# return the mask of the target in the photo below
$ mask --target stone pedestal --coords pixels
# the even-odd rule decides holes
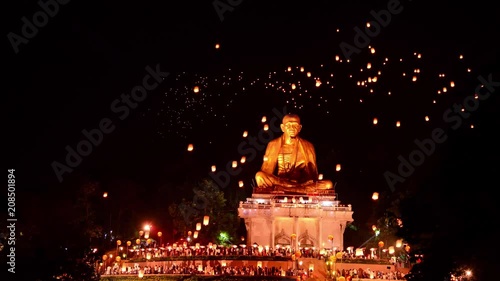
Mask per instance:
[[[280,247],[320,249],[344,250],[343,236],[346,224],[353,221],[351,205],[341,205],[334,194],[291,195],[283,194],[270,194],[254,193],[251,198],[247,198],[246,202],[240,202],[238,213],[239,217],[244,219],[247,231],[247,245],[251,246],[255,243],[261,246],[268,246],[272,248]]]

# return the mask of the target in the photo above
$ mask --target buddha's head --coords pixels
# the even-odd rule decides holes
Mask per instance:
[[[302,128],[302,126],[300,122],[300,118],[298,115],[294,114],[288,114],[284,116],[282,120],[282,124],[280,126],[281,129],[285,135],[286,136],[293,138],[297,137]]]

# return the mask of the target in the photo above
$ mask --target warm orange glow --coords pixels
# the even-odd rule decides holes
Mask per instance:
[[[240,188],[244,186],[244,182],[243,181],[239,181],[239,186]]]
[[[307,72],[307,77],[311,77],[311,72]]]
[[[401,125],[400,121],[397,121],[396,123],[396,127],[400,127]]]
[[[108,196],[108,192],[104,192],[103,195],[104,198],[107,198]]]
[[[340,171],[341,169],[341,164],[337,164],[336,167],[336,171]]]
[[[212,165],[211,167],[211,171],[214,172],[216,171],[216,165]]]
[[[199,86],[195,86],[193,89],[194,93],[198,93],[200,89]]]
[[[378,118],[373,118],[373,124],[376,125],[378,124]]]
[[[372,65],[371,63],[367,63],[367,68],[366,66],[367,69],[371,69]]]
[[[296,85],[294,84],[291,85],[292,90],[295,90],[296,89]]]
[[[244,131],[243,133],[243,137],[247,137],[248,135],[248,131]]]
[[[382,241],[381,240],[378,244],[379,247],[382,248],[384,247],[384,242]]]
[[[193,144],[189,144],[187,150],[189,151],[193,151],[194,147]]]
[[[455,85],[454,81],[451,81],[450,83],[450,87],[455,87]]]
[[[240,164],[241,162],[242,164],[246,162],[246,156],[242,156],[240,160]]]
[[[201,230],[201,223],[197,223],[196,225],[196,229],[197,231]]]
[[[215,44],[215,48],[218,49],[220,48],[220,44],[216,43],[218,44]]]
[[[239,162],[235,161],[232,161],[232,167],[235,168],[236,168],[238,164],[237,163]]]
[[[323,180],[323,174],[319,174],[318,176],[318,180]]]
[[[265,124],[263,129],[265,130],[263,131],[268,131],[269,129],[269,125],[267,124]]]
[[[429,121],[429,119],[430,121],[429,116],[425,116],[425,121]]]
[[[209,223],[209,216],[204,216],[203,225],[207,226]]]
[[[195,231],[193,235],[193,238],[196,239],[198,238],[198,231]]]
[[[372,195],[372,200],[378,200],[379,198],[379,193],[378,192],[374,192]]]
[[[127,241],[126,244],[127,246],[131,246],[132,242],[131,241]]]
[[[117,240],[116,243],[118,246],[121,245],[121,240]]]

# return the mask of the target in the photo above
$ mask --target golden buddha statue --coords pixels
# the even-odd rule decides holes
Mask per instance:
[[[262,166],[260,171],[256,173],[255,177],[258,188],[271,188],[276,191],[281,191],[295,193],[309,193],[333,188],[332,182],[328,180],[319,180],[314,146],[308,141],[303,139],[298,136],[302,128],[299,116],[295,114],[288,114],[283,117],[280,127],[283,133],[281,136],[269,142],[266,149]]]

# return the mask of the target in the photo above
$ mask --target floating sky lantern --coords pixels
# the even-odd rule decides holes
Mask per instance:
[[[425,121],[429,121],[429,119],[430,121],[429,116],[425,116]]]
[[[388,251],[389,249],[389,254],[394,254],[395,253],[395,249],[394,246],[389,246]]]
[[[368,63],[367,64],[367,68],[366,66],[367,69],[371,69],[372,65],[370,62]]]
[[[453,81],[450,82],[450,87],[455,87],[455,82]]]
[[[203,223],[203,225],[207,226],[209,223],[209,216],[204,216]]]
[[[211,171],[214,172],[216,171],[216,165],[212,165],[211,167]]]
[[[375,49],[373,46],[370,50],[373,55],[375,53]]]
[[[200,89],[199,86],[195,86],[193,89],[194,93],[198,93]]]
[[[373,124],[376,125],[378,124],[378,118],[373,118]]]
[[[320,87],[321,85],[321,81],[320,80],[316,80],[316,84],[315,82],[316,87]]]
[[[246,156],[242,156],[240,160],[240,164],[241,162],[242,164],[246,162]]]
[[[197,231],[195,231],[193,235],[193,238],[195,239],[199,238],[198,237],[199,232]]]
[[[293,82],[291,86],[292,90],[295,90],[296,88],[296,86]]]
[[[215,48],[218,49],[220,48],[220,44],[218,42],[216,45],[215,43]]]
[[[311,72],[307,72],[306,76],[307,74],[307,77],[311,77]]]
[[[336,171],[340,171],[341,169],[341,164],[337,164],[336,167]]]
[[[288,68],[287,68],[288,73],[289,72],[293,69],[289,66]]]
[[[400,127],[401,125],[400,121],[397,121],[396,123],[396,127]]]
[[[372,195],[372,200],[378,200],[379,198],[379,193],[378,192],[374,192]]]
[[[243,133],[243,137],[247,137],[248,135],[248,131],[244,131]]]
[[[300,72],[304,72],[304,67],[300,67]]]
[[[201,230],[201,223],[197,223],[196,225],[196,229],[197,231]]]
[[[189,144],[187,150],[189,151],[193,151],[194,147],[193,144]]]
[[[394,245],[398,248],[401,248],[403,243],[402,244],[403,240],[402,239],[398,239],[397,241],[396,239],[396,244]]]
[[[319,174],[318,176],[318,180],[323,180],[323,174]]]
[[[232,161],[232,167],[235,168],[236,168],[238,164],[237,163],[239,162],[235,161]]]
[[[269,125],[267,124],[265,124],[263,129],[265,130],[263,131],[268,131],[269,129]]]
[[[339,61],[340,59],[339,55],[336,55],[335,58],[336,61]]]
[[[238,183],[240,188],[244,187],[244,182],[240,180],[239,183]]]
[[[267,121],[267,117],[265,116],[264,115],[261,119],[261,122],[264,123]]]

